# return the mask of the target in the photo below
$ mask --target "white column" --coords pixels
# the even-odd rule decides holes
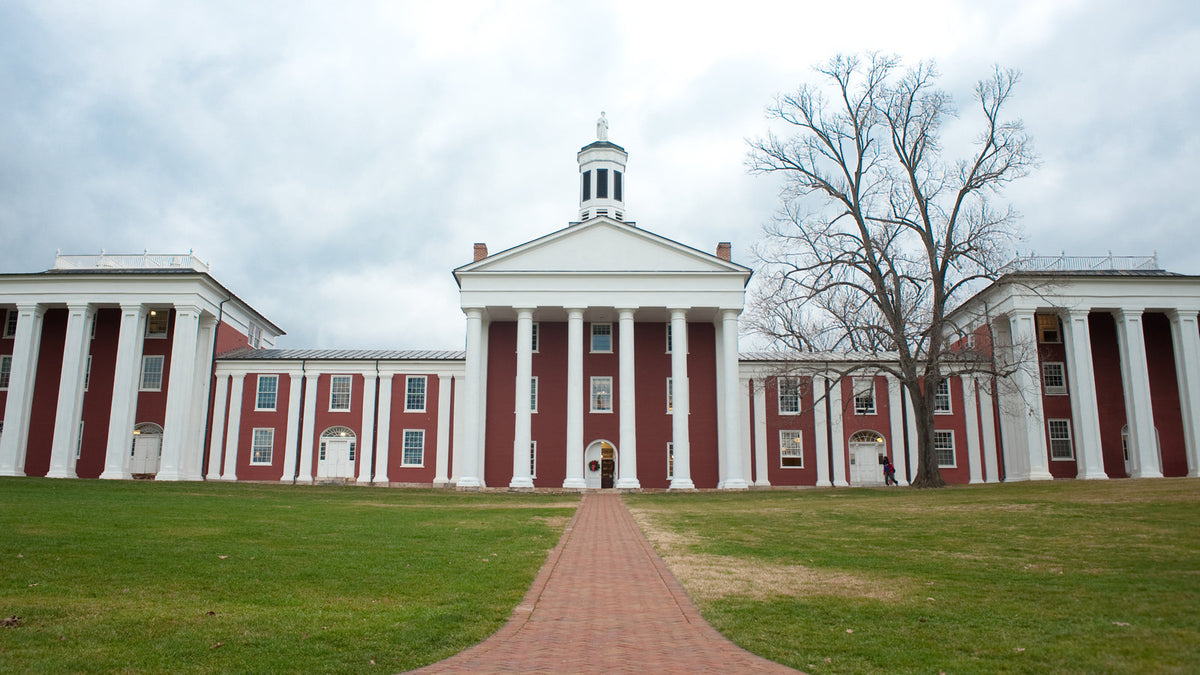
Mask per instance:
[[[586,482],[583,475],[583,431],[584,407],[583,382],[583,316],[584,312],[582,308],[568,308],[568,358],[567,371],[566,470],[563,488],[580,489],[586,488]]]
[[[299,484],[313,484],[313,457],[315,449],[315,417],[317,402],[317,394],[320,372],[306,372],[305,377],[305,385],[303,422],[299,455],[299,467],[295,481]]]
[[[969,484],[983,483],[983,460],[980,439],[980,428],[974,378],[969,375],[959,375],[962,394],[962,404],[964,413],[969,475]]]
[[[888,398],[891,444],[891,457],[893,465],[896,470],[895,477],[899,485],[908,485],[906,473],[903,469],[905,464],[903,408],[899,380],[895,377],[888,375],[886,379],[888,391]]]
[[[455,375],[452,379],[453,385],[452,400],[452,427],[450,481],[450,485],[457,485],[461,472],[464,443],[464,397],[463,393],[464,379],[463,375]]]
[[[359,449],[357,484],[371,484],[374,441],[375,409],[377,372],[364,373],[363,411]]]
[[[688,341],[687,310],[683,308],[670,308],[672,339],[672,351],[671,355],[673,407],[672,421],[674,460],[674,470],[669,489],[694,489],[694,484],[690,476],[690,450],[689,429],[690,401],[687,358],[688,352]]]
[[[231,377],[229,373],[218,373],[217,378],[213,410],[213,421],[209,449],[209,454],[206,480],[219,480],[222,472],[222,451],[224,447],[227,396]]]
[[[902,395],[904,399],[908,443],[906,447],[906,452],[908,456],[908,472],[914,479],[917,475],[919,455],[919,442],[915,412],[912,402],[912,398],[907,389],[903,389]]]
[[[241,413],[246,372],[232,375],[231,390],[229,396],[228,428],[225,441],[224,464],[222,475],[222,480],[237,481],[236,473],[237,469],[241,430]]]
[[[451,422],[452,376],[448,374],[438,374],[438,395],[437,430],[435,476],[433,482],[434,486],[446,486],[449,482],[449,461],[451,433]]]
[[[75,455],[79,434],[83,394],[83,381],[85,374],[88,348],[90,344],[88,326],[92,318],[93,310],[86,303],[69,305],[61,372],[58,393],[50,463],[47,478],[75,478]]]
[[[185,442],[188,437],[195,365],[194,360],[198,335],[200,307],[186,305],[175,305],[175,320],[169,366],[166,408],[162,445],[162,461],[156,479],[170,481],[185,479],[182,464],[185,451]]]
[[[1188,472],[1189,477],[1200,477],[1200,412],[1197,408],[1200,404],[1200,331],[1197,324],[1197,315],[1196,311],[1184,312],[1172,310],[1167,313],[1170,320],[1182,419]]]
[[[814,405],[815,451],[817,476],[816,486],[833,486],[830,476],[828,411],[829,403],[827,392],[827,381],[824,375],[813,375],[811,379]]]
[[[725,417],[724,413],[725,397],[725,383],[723,337],[724,325],[719,312],[714,322],[714,348],[715,384],[716,422],[717,462],[718,473],[716,489],[724,489],[727,476],[727,465],[730,460],[730,454],[726,449],[727,441],[725,431]]]
[[[11,365],[9,387],[5,405],[4,417],[5,425],[0,437],[0,475],[13,476],[25,476],[24,470],[36,369],[45,307],[34,304],[17,304],[18,319]]]
[[[181,458],[180,472],[181,480],[203,480],[203,448],[205,440],[205,425],[207,418],[209,394],[213,370],[213,349],[216,332],[216,316],[209,314],[201,314],[200,318],[194,363],[193,387],[189,401],[188,422],[188,429]]]
[[[1100,435],[1099,412],[1090,339],[1088,310],[1068,310],[1063,318],[1066,365],[1072,412],[1072,433],[1077,463],[1077,479],[1106,479],[1107,475],[1104,469]]]
[[[724,421],[723,436],[723,453],[726,458],[726,474],[724,485],[725,489],[745,489],[749,486],[743,471],[744,465],[741,451],[741,415],[740,394],[743,390],[738,387],[738,310],[726,309],[722,311],[722,334],[721,347],[723,356],[722,365],[725,385],[722,400],[719,407]]]
[[[1040,366],[1037,349],[1037,335],[1034,312],[1030,310],[1014,312],[1010,319],[1011,338],[1015,353],[1023,353],[1025,363],[1014,371],[1012,378],[1016,408],[1013,412],[1018,434],[1014,441],[1011,454],[1020,453],[1024,444],[1024,456],[1027,461],[1028,475],[1023,477],[1018,475],[1012,477],[1017,479],[1024,478],[1031,480],[1053,480],[1048,468],[1048,454],[1042,397]]]
[[[389,473],[390,451],[390,432],[394,378],[394,373],[383,373],[380,375],[379,394],[378,430],[376,437],[376,445],[374,475],[374,484],[387,485],[390,481]],[[439,439],[442,432],[439,414],[439,425],[438,429]],[[439,387],[439,399],[443,395]]]
[[[512,476],[509,489],[529,489],[533,487],[530,471],[531,457],[531,392],[532,370],[532,308],[517,308],[515,407]]]
[[[769,483],[767,428],[767,408],[765,378],[763,382],[757,378],[751,382],[753,398],[753,426],[755,454],[755,477],[754,486],[769,487]]]
[[[1122,378],[1129,431],[1130,457],[1133,464],[1132,477],[1162,477],[1158,447],[1157,434],[1154,419],[1142,321],[1142,309],[1117,309],[1116,319]]]
[[[619,351],[618,355],[619,363],[619,461],[618,478],[614,487],[624,489],[640,489],[640,484],[637,474],[635,383],[635,336],[634,309],[618,309],[619,319]]]
[[[484,412],[481,394],[484,375],[482,366],[483,350],[482,309],[470,308],[465,310],[467,318],[466,347],[466,397],[464,414],[465,422],[465,440],[462,472],[456,487],[461,488],[476,489],[481,486],[479,472],[481,448],[483,437],[482,429]]]
[[[843,421],[845,411],[842,398],[842,379],[840,375],[831,381],[829,400],[833,478],[833,486],[848,486],[845,443],[845,435]]]
[[[479,478],[479,487],[486,488],[486,466],[487,456],[486,451],[488,396],[488,380],[487,376],[489,359],[490,320],[485,317],[481,324],[482,339],[480,345],[481,356],[479,366],[479,370],[481,374],[478,396],[478,409],[481,411],[477,430],[478,438],[476,471]]]
[[[981,432],[984,458],[985,482],[994,483],[999,481],[995,416],[992,392],[992,382],[990,378],[977,380],[976,385],[979,396],[979,402],[981,418]]]
[[[121,314],[107,438],[105,468],[99,478],[106,479],[131,479],[127,461],[129,455],[135,421],[142,352],[144,341],[144,328],[145,312],[140,304],[122,304]]]
[[[280,482],[292,482],[295,478],[300,419],[303,370],[292,370],[287,373],[289,380],[289,391],[283,467]]]

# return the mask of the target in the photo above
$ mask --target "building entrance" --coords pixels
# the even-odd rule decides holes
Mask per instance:
[[[589,489],[608,489],[614,487],[616,481],[619,477],[617,473],[617,451],[614,445],[606,441],[601,440],[591,443],[585,452],[584,463],[584,472],[586,484]]]

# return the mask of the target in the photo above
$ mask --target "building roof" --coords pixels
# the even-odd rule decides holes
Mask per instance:
[[[465,351],[457,350],[365,350],[343,349],[253,349],[246,347],[218,355],[217,360],[350,360],[362,361],[379,360],[403,361],[434,360],[449,361],[465,359]]]

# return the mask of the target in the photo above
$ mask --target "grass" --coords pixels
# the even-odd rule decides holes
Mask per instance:
[[[714,627],[744,647],[773,660],[814,673],[997,673],[1194,672],[1200,660],[1200,482],[1192,478],[986,485],[927,491],[907,489],[839,489],[771,492],[639,495],[626,498],[640,523]]]
[[[484,639],[505,622],[559,537],[578,499],[553,495],[463,494],[441,491],[207,483],[159,483],[0,478],[0,617],[20,616],[19,626],[0,628],[0,672],[395,672],[438,661]]]

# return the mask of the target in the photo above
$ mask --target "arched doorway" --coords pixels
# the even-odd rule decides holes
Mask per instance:
[[[884,485],[884,480],[882,463],[887,451],[886,443],[881,434],[873,431],[863,430],[852,435],[849,440],[849,482],[853,485]]]
[[[157,473],[160,465],[163,429],[159,424],[150,423],[142,423],[135,426],[132,439],[129,470],[132,476],[151,476]]]
[[[607,489],[613,487],[617,478],[617,451],[614,445],[604,440],[597,440],[590,444],[584,453],[584,474],[587,488],[594,489]]]
[[[344,426],[335,426],[327,429],[321,434],[318,455],[317,479],[339,478],[354,478],[356,451],[356,435],[354,431]]]

